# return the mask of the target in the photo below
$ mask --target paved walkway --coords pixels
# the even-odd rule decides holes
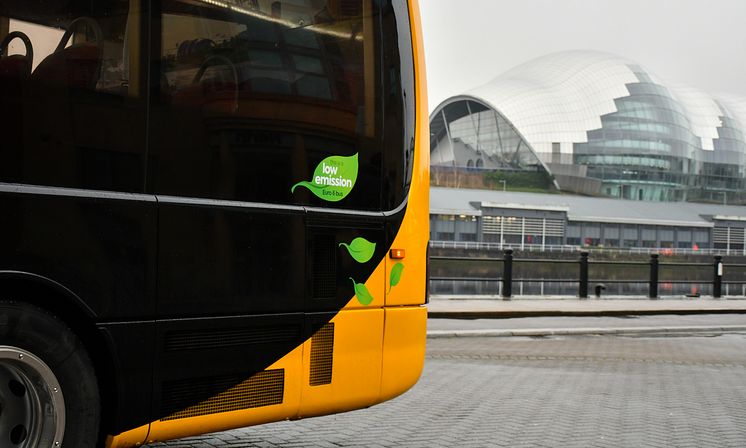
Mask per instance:
[[[428,327],[428,338],[471,337],[533,337],[587,335],[676,335],[746,333],[746,299],[714,299],[710,298],[653,300],[647,299],[564,299],[524,298],[509,300],[498,298],[451,298],[437,297],[431,299],[428,309],[430,320]]]
[[[488,447],[530,448],[741,448],[746,447],[746,336],[727,335],[722,337],[664,338],[627,338],[605,337],[537,339],[493,338],[453,338],[428,341],[428,357],[421,380],[411,391],[392,401],[360,411],[291,422],[282,422],[152,445],[159,448],[480,448]]]

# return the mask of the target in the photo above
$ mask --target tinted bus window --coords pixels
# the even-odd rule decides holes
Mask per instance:
[[[138,53],[129,51],[139,43],[140,19],[129,7],[138,1],[110,0],[97,2],[52,0],[31,1],[4,1],[0,7],[0,34],[2,50],[0,57],[0,107],[4,111],[0,126],[0,181],[41,185],[134,192],[143,190],[144,174],[144,103],[142,99]]]
[[[308,0],[278,1],[186,1],[164,0],[157,22],[160,26],[160,53],[156,62],[159,95],[154,110],[154,191],[160,194],[243,201],[380,210],[382,175],[382,116],[380,45],[380,13],[378,3],[367,0],[343,1]]]
[[[383,185],[384,209],[391,210],[397,208],[404,200],[409,191],[414,161],[415,134],[415,90],[412,39],[407,2],[403,0],[388,0],[383,2],[382,12],[383,62],[385,68],[383,76],[384,94],[384,150],[385,172]]]

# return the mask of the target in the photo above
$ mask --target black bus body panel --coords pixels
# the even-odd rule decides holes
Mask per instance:
[[[297,312],[303,310],[305,236],[303,211],[277,211],[258,209],[160,203],[159,276],[159,294],[157,319]]]
[[[21,193],[0,190],[0,209],[4,210],[0,223],[0,270],[26,272],[52,280],[75,294],[97,321],[128,321],[152,318],[155,311],[155,294],[156,206],[154,201],[134,201],[69,195],[70,191],[47,189],[54,194],[35,193],[24,192],[28,187],[12,187]],[[84,310],[71,299],[70,305]]]

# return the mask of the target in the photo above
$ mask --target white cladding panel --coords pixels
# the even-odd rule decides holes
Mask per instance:
[[[614,100],[630,96],[627,85],[641,82],[635,72],[640,70],[651,80],[657,84],[667,86],[664,82],[632,61],[612,54],[594,51],[566,51],[548,55],[529,61],[506,72],[484,85],[466,93],[492,107],[509,120],[537,153],[549,153],[553,142],[560,143],[560,153],[572,155],[574,143],[587,143],[587,131],[602,128],[601,116],[618,111]],[[693,134],[701,140],[700,150],[710,152],[716,150],[713,140],[719,138],[718,131],[724,116],[732,117],[742,134],[746,128],[746,98],[732,95],[719,98],[690,87],[677,85],[667,88],[676,102],[682,106]]]

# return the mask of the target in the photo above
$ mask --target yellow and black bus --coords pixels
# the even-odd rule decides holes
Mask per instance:
[[[417,381],[424,361],[429,158],[423,54],[416,0],[0,0],[0,447],[124,447],[274,421],[323,415],[370,406],[401,394]]]

